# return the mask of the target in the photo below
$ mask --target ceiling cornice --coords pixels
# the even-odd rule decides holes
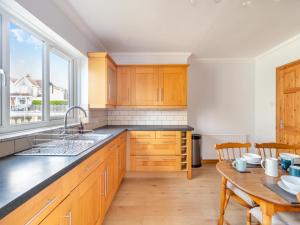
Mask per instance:
[[[111,57],[115,60],[117,64],[123,65],[126,64],[126,65],[131,64],[188,64],[188,60],[192,53],[188,52],[113,52],[115,53],[110,53]]]
[[[97,36],[89,27],[83,20],[76,12],[76,11],[67,1],[57,0],[53,0],[53,1],[56,5],[73,23],[81,33],[98,46],[99,50],[107,51],[105,47],[102,43]]]
[[[188,60],[191,62],[207,63],[212,62],[216,62],[233,63],[249,62],[254,61],[255,58],[254,57],[252,58],[242,58],[244,57],[238,58],[233,58],[227,57],[229,58],[198,58],[192,57]]]

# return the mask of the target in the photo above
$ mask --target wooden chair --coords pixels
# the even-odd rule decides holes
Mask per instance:
[[[298,225],[300,220],[300,213],[298,212],[280,212],[272,216],[272,224],[281,225]],[[262,215],[260,207],[255,207],[250,210],[251,215],[261,224],[262,224]],[[300,202],[300,193],[298,193],[297,196],[298,201]]]
[[[255,147],[257,150],[259,155],[263,158],[271,157],[278,158],[280,153],[283,152],[291,153],[295,154],[299,152],[300,154],[300,144],[299,146],[286,144],[278,143],[259,143],[261,144],[256,143],[255,146]]]
[[[224,207],[220,209],[222,214],[223,215],[224,215],[230,198],[232,198],[238,203],[243,206],[247,208],[247,225],[251,225],[251,218],[250,209],[254,207],[256,207],[256,205],[246,193],[236,187],[231,183],[227,181],[226,188],[226,197],[224,205]],[[248,153],[251,147],[251,143],[220,143],[222,144],[217,144],[214,146],[216,151],[218,155],[219,161],[230,160],[234,160],[238,158],[242,157],[243,153]],[[226,224],[230,224],[226,221],[225,222]]]

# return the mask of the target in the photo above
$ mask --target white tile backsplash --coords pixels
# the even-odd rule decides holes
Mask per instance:
[[[89,116],[88,120],[85,125],[85,129],[93,129],[101,127],[107,125],[187,125],[187,110],[144,110],[114,109],[90,109],[88,112]],[[32,139],[30,135],[23,137],[17,137],[9,141],[4,142],[0,142],[0,158],[29,148],[34,144]]]
[[[105,109],[89,109],[88,113],[89,115],[89,119],[87,123],[86,125],[85,123],[85,128],[88,129],[93,129],[107,125],[108,119],[108,111]]]
[[[109,109],[107,115],[108,125],[187,125],[187,110],[133,110],[121,109],[123,110],[115,109]]]

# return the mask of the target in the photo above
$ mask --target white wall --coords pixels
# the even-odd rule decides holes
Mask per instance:
[[[16,1],[46,25],[49,27],[85,55],[89,51],[100,51],[104,48],[94,39],[93,41],[87,34],[83,32],[77,27],[71,21],[66,15],[66,14],[61,11],[52,0],[16,0]]]
[[[252,141],[254,132],[254,60],[219,60],[193,60],[190,65],[189,72],[189,98],[188,119],[189,125],[193,126],[196,132],[204,135],[202,140],[203,154],[203,158],[210,159],[217,157],[213,149],[211,137],[215,137],[220,135],[243,134],[249,135],[248,138]]]
[[[266,141],[276,141],[276,68],[280,66],[296,60],[300,58],[300,36],[299,36],[285,42],[264,54],[256,58],[255,69],[255,141],[259,142]]]

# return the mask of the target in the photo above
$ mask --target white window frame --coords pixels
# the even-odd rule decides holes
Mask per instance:
[[[48,28],[44,25],[39,25],[40,21],[34,21],[39,26],[34,26],[30,21],[25,20],[30,15],[20,15],[16,16],[7,11],[12,11],[16,8],[21,12],[25,14],[28,12],[16,5],[11,10],[0,0],[0,6],[1,26],[0,33],[1,37],[2,53],[0,50],[0,68],[3,68],[6,74],[5,78],[7,83],[4,87],[2,80],[4,79],[0,79],[1,90],[0,101],[1,105],[0,120],[0,133],[18,131],[43,127],[59,125],[63,124],[63,118],[59,119],[50,119],[50,108],[49,104],[50,97],[49,80],[50,76],[49,65],[49,55],[51,51],[69,60],[69,106],[80,104],[79,95],[80,97],[78,81],[80,82],[79,76],[80,74],[80,61],[84,58],[82,54],[68,43],[61,39],[58,35],[47,30]],[[10,22],[15,24],[25,31],[28,32],[43,42],[43,74],[42,78],[43,82],[42,88],[43,94],[42,121],[25,124],[21,124],[11,125],[10,122],[10,67],[9,34],[9,26]],[[46,33],[41,32],[41,28],[47,31]],[[31,18],[32,22],[36,18]],[[17,4],[12,2],[11,2],[11,4]]]

